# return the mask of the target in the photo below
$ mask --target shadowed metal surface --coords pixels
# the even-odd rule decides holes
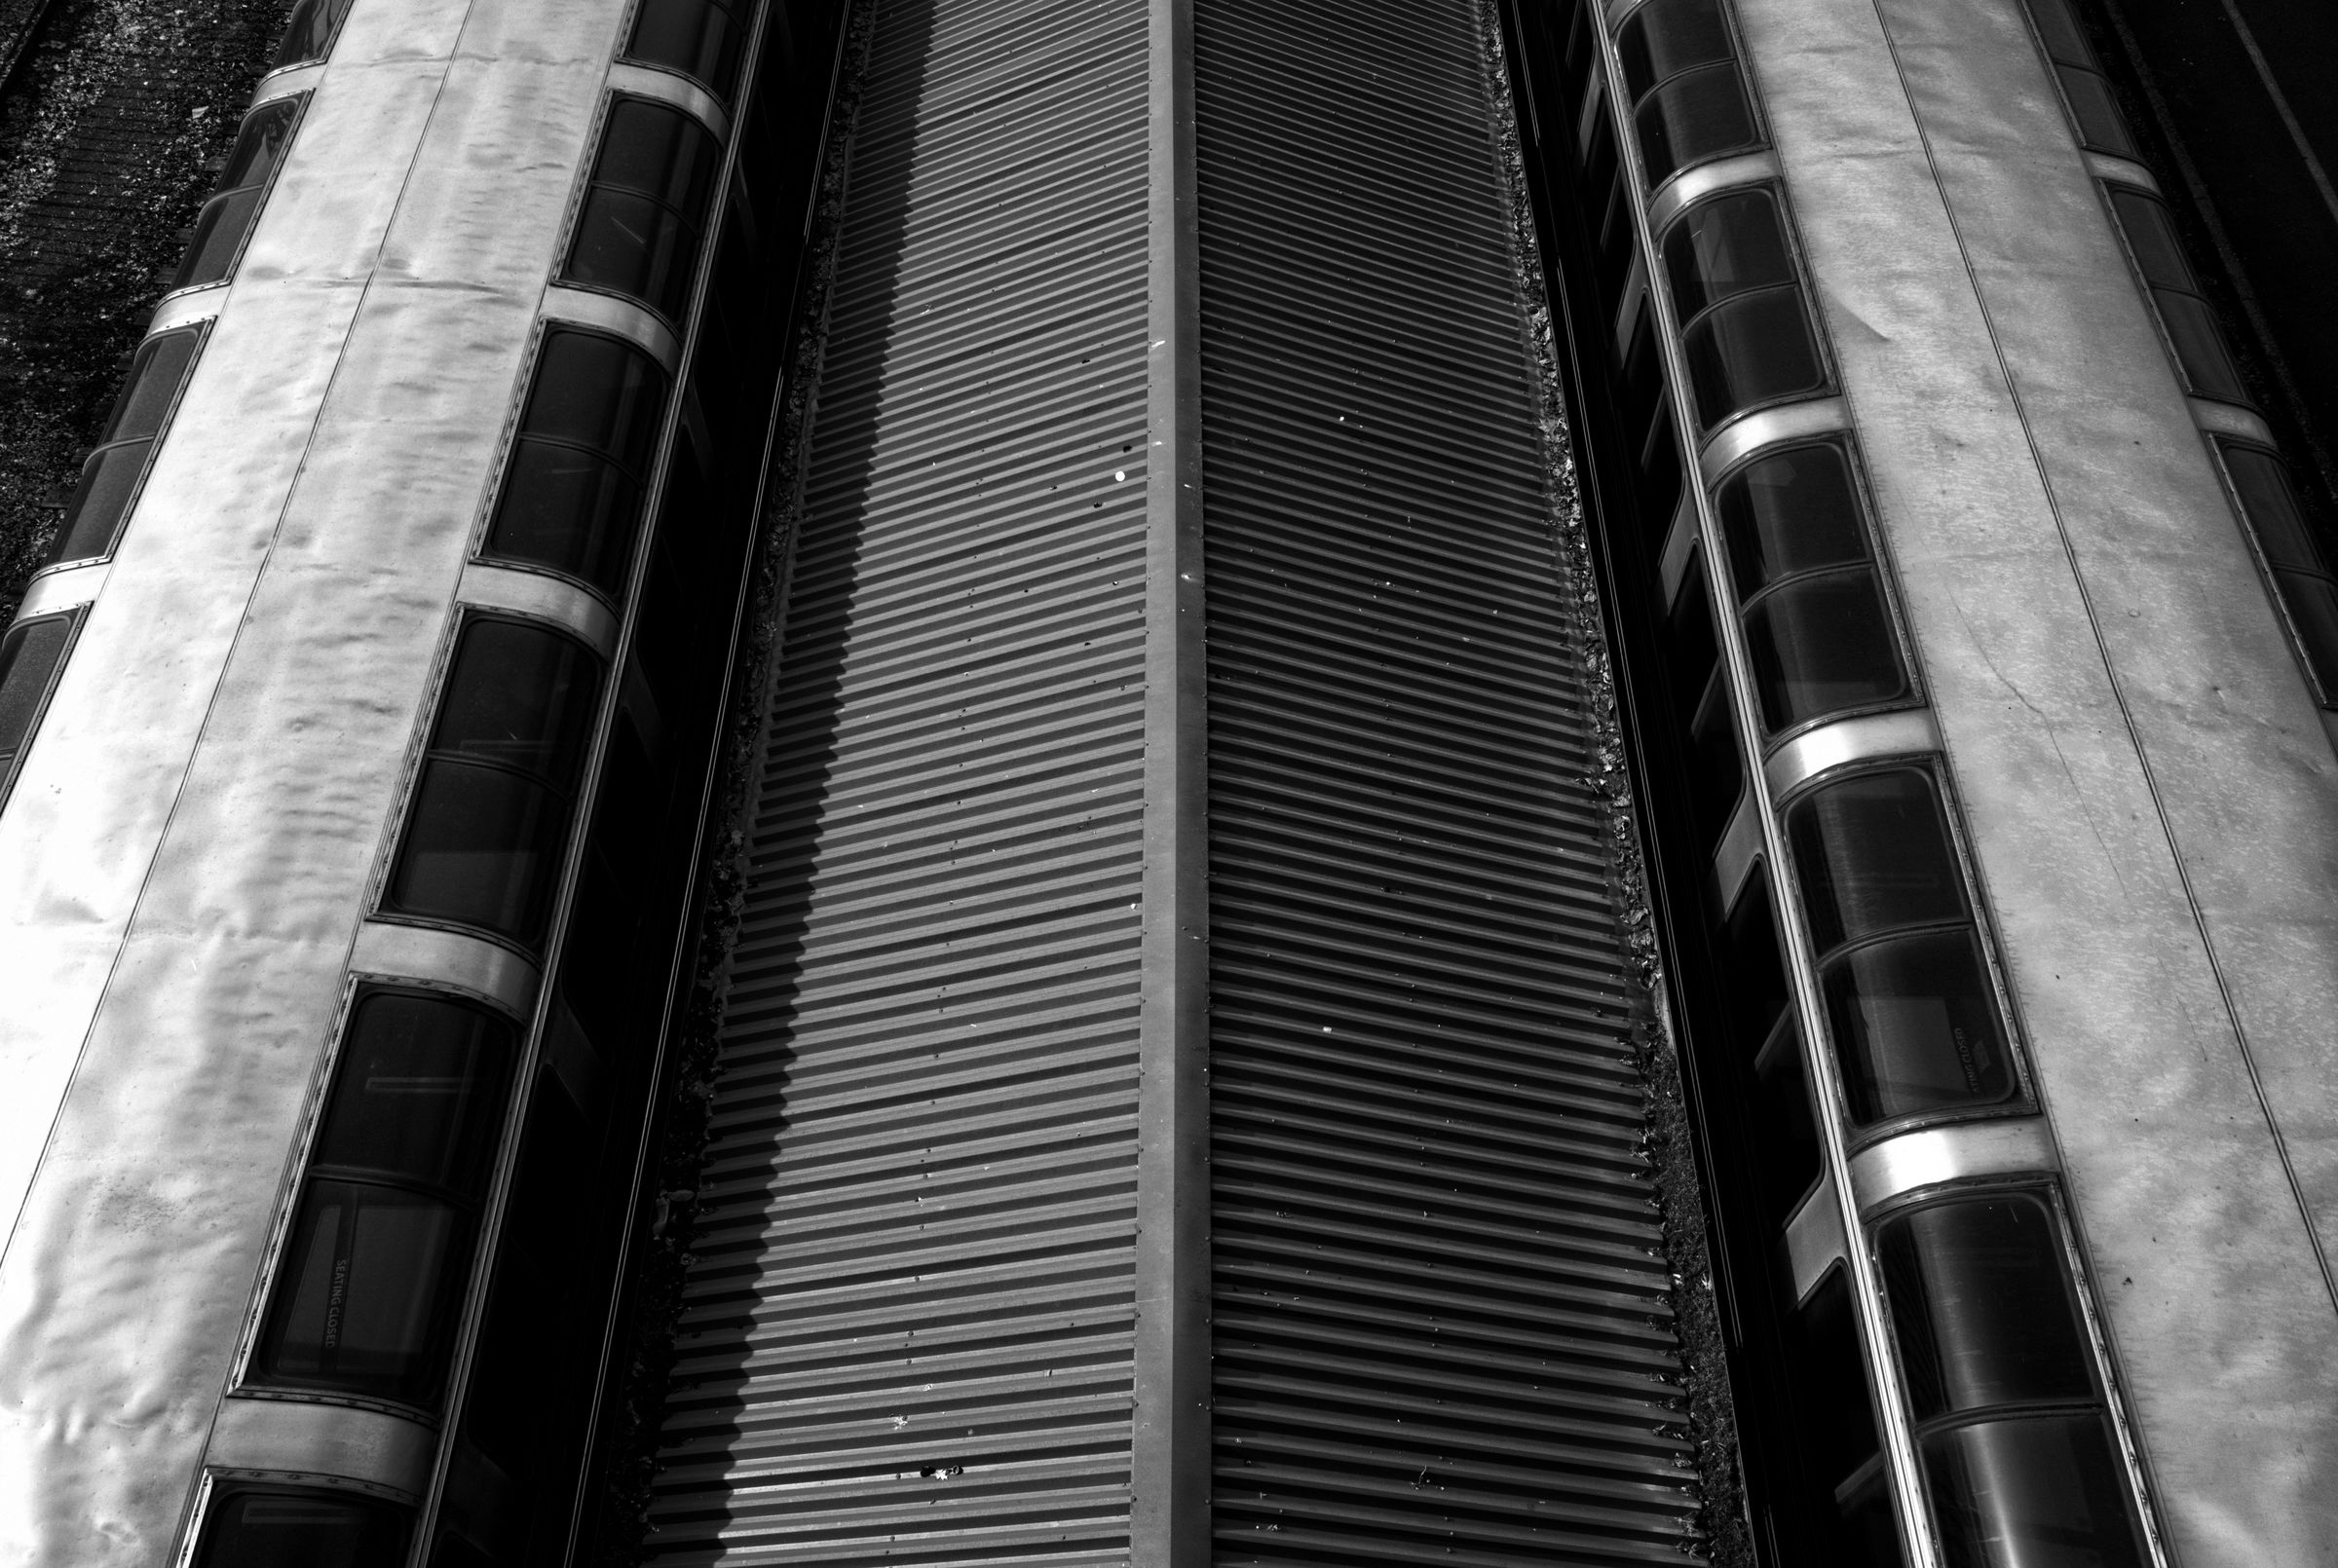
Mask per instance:
[[[1666,1563],[1691,1542],[1695,1501],[1658,1217],[1640,1147],[1643,1091],[1628,1033],[1630,988],[1607,869],[1580,641],[1548,525],[1543,461],[1474,8],[1458,0],[1410,6],[1203,0],[1196,14],[1211,755],[1216,1523],[1219,1563]]]
[[[739,1562],[1104,1562],[1125,1560],[1135,1201],[1146,400],[1145,9],[1137,0],[913,0],[880,5],[853,142],[838,272],[752,835],[750,900],[728,993],[725,1055],[651,1528],[658,1559]]]

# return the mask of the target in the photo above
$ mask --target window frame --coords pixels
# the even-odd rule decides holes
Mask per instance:
[[[1690,171],[1725,158],[1736,157],[1773,145],[1773,138],[1748,72],[1742,34],[1729,0],[1713,0],[1729,45],[1728,58],[1681,68],[1651,80],[1646,93],[1627,102],[1614,93],[1606,94],[1614,103],[1615,118],[1628,126],[1643,190],[1651,196]],[[1678,163],[1661,177],[1650,178],[1647,153],[1640,133],[1640,112],[1671,82],[1697,71],[1725,63],[1732,69],[1752,132],[1752,140],[1740,146]],[[1614,85],[1629,90],[1623,74],[1620,41],[1623,28],[1656,0],[1640,0],[1609,25],[1595,19],[1594,30],[1603,32],[1615,57]],[[1584,10],[1597,11],[1597,0],[1584,0]]]
[[[2173,208],[2159,192],[2131,182],[2096,177],[2093,182],[2107,221],[2126,261],[2131,280],[2144,303],[2170,368],[2184,396],[2259,412],[2259,402],[2250,392],[2221,313],[2202,288],[2199,273],[2173,226]],[[2163,290],[2195,300],[2215,329],[2216,348],[2233,377],[2236,390],[2232,395],[2200,388],[2159,300]],[[2187,282],[2181,286],[2152,280],[2133,239],[2120,213],[2116,198],[2123,195],[2137,198],[2158,207],[2167,217]]]
[[[610,706],[611,659],[573,625],[516,609],[458,601],[443,639],[404,763],[402,780],[369,891],[367,918],[463,934],[503,947],[541,968],[563,920],[580,822],[595,792]],[[531,941],[484,925],[401,909],[392,902],[394,885],[413,830],[415,815],[434,753],[433,743],[469,628],[482,621],[508,622],[571,642],[590,660],[598,682],[580,743],[577,778],[567,787],[568,815],[563,838],[547,889],[543,931]],[[505,764],[480,765],[523,780],[536,777]]]
[[[495,569],[547,576],[590,594],[621,617],[644,541],[655,532],[654,504],[661,493],[678,401],[678,370],[646,343],[610,326],[547,315],[537,321],[516,380],[516,392],[509,404],[496,465],[473,525],[469,560]],[[606,588],[581,575],[545,562],[494,552],[492,540],[513,479],[523,443],[532,441],[588,455],[619,467],[612,455],[564,439],[531,436],[526,422],[550,339],[556,334],[597,337],[637,354],[655,369],[662,383],[641,470],[636,479],[638,493],[631,534],[614,588]]]
[[[34,576],[105,562],[115,557],[132,522],[163,442],[167,439],[201,363],[216,316],[145,334],[132,352],[132,358],[161,339],[181,332],[191,333],[195,340],[186,366],[162,412],[151,436],[114,439],[94,446],[84,460],[83,470],[100,455],[143,438],[148,446],[104,549],[94,554],[63,557],[44,562]],[[61,518],[51,550],[63,547],[73,519],[68,502],[67,514]],[[126,377],[116,400],[129,392],[132,382]]]
[[[1835,1097],[1847,1156],[1886,1139],[1929,1127],[2040,1114],[2041,1106],[2027,1055],[2026,1038],[2005,970],[2002,945],[1990,914],[1980,871],[1968,840],[1963,811],[1939,754],[1925,751],[1865,758],[1817,773],[1774,801],[1785,858],[1784,877],[1793,882],[1792,918],[1798,921],[1809,952],[1810,977],[1819,1001],[1828,1082],[1822,1091]],[[1988,1001],[2000,1030],[2015,1080],[2014,1090],[2004,1101],[1979,1105],[1952,1106],[1887,1116],[1863,1125],[1853,1113],[1846,1088],[1851,1072],[1826,1000],[1831,962],[1908,935],[1949,930],[1971,931],[1978,948]],[[1925,775],[1944,829],[1964,912],[1961,922],[1919,921],[1858,937],[1847,937],[1822,950],[1811,927],[1802,869],[1796,854],[1789,813],[1823,788],[1864,776],[1913,769]]]
[[[306,68],[328,60],[346,24],[356,0],[312,0],[315,4],[329,6],[339,5],[338,15],[334,16],[328,25],[325,37],[315,53],[292,59],[283,59],[274,56],[268,74]],[[292,18],[287,15],[285,30],[276,53],[279,57],[290,43]],[[311,0],[296,0],[295,9],[301,4]]]
[[[1904,683],[1903,692],[1892,698],[1843,707],[1763,732],[1762,748],[1765,759],[1794,738],[1821,727],[1870,714],[1927,707],[1927,687],[1877,518],[1873,493],[1854,431],[1846,429],[1766,442],[1724,468],[1708,486],[1708,501],[1725,551],[1732,545],[1720,504],[1721,490],[1766,460],[1816,447],[1831,448],[1845,467],[1856,516],[1854,522],[1867,550],[1864,564],[1883,604],[1889,637]],[[1751,640],[1745,633],[1746,616],[1757,606],[1793,583],[1853,570],[1854,562],[1808,568],[1771,579],[1750,596],[1740,594],[1734,560],[1727,562],[1727,592],[1739,621],[1740,639],[1748,649],[1749,676],[1758,682],[1758,673],[1752,668]],[[1750,692],[1758,713],[1760,691]]]
[[[398,1560],[410,1558],[417,1537],[422,1508],[384,1489],[321,1473],[307,1474],[208,1466],[204,1470],[180,1549],[173,1559],[178,1568],[208,1568],[207,1560],[215,1555],[209,1533],[222,1514],[223,1505],[238,1496],[250,1495],[347,1502],[402,1514],[405,1528]]]
[[[1706,192],[1673,215],[1662,233],[1652,236],[1655,253],[1649,264],[1651,292],[1658,286],[1656,275],[1660,274],[1684,379],[1678,392],[1697,420],[1696,435],[1687,442],[1690,452],[1701,452],[1719,431],[1762,410],[1839,396],[1842,387],[1824,325],[1817,313],[1802,245],[1781,180],[1765,177]],[[1794,293],[1819,374],[1814,386],[1751,401],[1706,425],[1698,405],[1698,391],[1690,359],[1689,335],[1693,326],[1731,302],[1788,288]],[[1766,196],[1777,223],[1791,278],[1783,282],[1764,284],[1707,301],[1692,316],[1682,317],[1675,296],[1665,250],[1671,237],[1699,210],[1756,191]]]
[[[64,639],[56,661],[46,677],[23,732],[13,753],[0,762],[0,811],[5,809],[22,770],[26,757],[38,737],[86,622],[90,605],[82,604],[17,619],[0,634],[0,642],[21,630],[46,621],[60,620],[65,622]]]
[[[713,83],[692,71],[632,53],[645,16],[662,0],[633,0],[622,24],[622,41],[616,57],[628,64],[667,74],[698,88],[727,109],[735,107],[738,96],[738,83],[745,66],[748,47],[753,40],[755,18],[753,0],[705,0],[706,4],[725,13],[735,30],[730,83]]]
[[[280,1186],[270,1230],[232,1366],[231,1392],[264,1399],[379,1410],[436,1426],[443,1421],[471,1300],[492,1258],[493,1232],[499,1217],[515,1102],[533,1059],[533,1011],[515,1011],[504,999],[413,978],[362,972],[345,974],[341,999],[301,1108],[299,1127]],[[502,1102],[484,1132],[483,1178],[468,1221],[469,1271],[447,1313],[447,1340],[436,1400],[423,1404],[369,1393],[266,1381],[258,1363],[312,1176],[317,1176],[317,1158],[358,1013],[369,999],[385,994],[457,1003],[486,1015],[509,1029],[509,1056],[503,1067]],[[399,1190],[422,1191],[420,1186],[398,1187],[395,1177],[384,1176],[358,1178]]]
[[[2258,525],[2246,505],[2226,457],[2227,448],[2241,448],[2272,459],[2290,474],[2291,495],[2303,502],[2291,466],[2277,448],[2257,438],[2203,432],[2215,472],[2301,672],[2320,710],[2338,711],[2338,685],[2324,681],[2318,672],[2280,577],[2283,570],[2321,579],[2338,587],[2338,575],[2325,556],[2319,572],[2277,567],[2269,555]]]
[[[719,131],[683,103],[650,93],[613,87],[603,89],[584,158],[577,173],[555,251],[551,280],[555,285],[602,295],[642,310],[672,331],[678,343],[687,340],[692,308],[712,254],[707,241],[727,201],[726,173],[730,159],[732,136]],[[608,146],[610,129],[620,105],[628,102],[647,104],[682,117],[706,136],[715,150],[706,212],[695,221],[696,239],[678,314],[610,284],[577,278],[571,272],[575,249],[595,192],[603,187],[596,174]],[[640,198],[661,210],[692,221],[661,198],[613,185],[610,189]],[[650,69],[707,92],[696,79],[653,65]]]
[[[237,134],[240,141],[245,125],[257,115],[285,102],[293,105],[284,134],[284,149],[257,188],[258,193],[252,211],[220,277],[211,280],[182,283],[175,282],[163,293],[164,300],[209,288],[223,288],[234,283],[251,241],[302,130],[312,94],[308,90],[270,97],[253,103],[239,121]],[[214,199],[229,192],[215,188],[204,198],[195,222],[200,226],[202,214]],[[191,248],[181,255],[179,267],[182,271],[194,253]]]
[[[2113,1462],[2123,1477],[2128,1516],[2143,1565],[2165,1562],[2157,1520],[2131,1420],[2116,1377],[2106,1324],[2068,1197],[2055,1174],[2042,1172],[2017,1175],[1993,1174],[1957,1177],[1897,1194],[1864,1216],[1857,1245],[1865,1249],[1880,1285],[1873,1307],[1893,1347],[1893,1396],[1907,1414],[1908,1433],[1917,1456],[1916,1469],[1932,1532],[1939,1538],[1940,1505],[1924,1446],[1926,1437],[1959,1428],[2035,1415],[2093,1413],[2103,1419],[2113,1438]],[[2034,1401],[2000,1404],[1917,1419],[1901,1346],[1902,1327],[1891,1302],[1880,1248],[1880,1236],[1888,1223],[1923,1210],[1970,1202],[2006,1199],[2034,1202],[2045,1213],[2054,1233],[2060,1276],[2088,1367],[2091,1401]]]

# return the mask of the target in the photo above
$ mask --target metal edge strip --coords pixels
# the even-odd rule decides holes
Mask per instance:
[[[595,651],[605,663],[613,659],[620,628],[616,615],[598,597],[566,579],[544,573],[473,561],[466,567],[457,593],[458,604],[468,608],[507,611],[556,623],[572,632]]]
[[[630,60],[620,59],[611,65],[606,83],[610,90],[638,97],[651,98],[682,110],[702,122],[721,139],[729,139],[730,118],[728,110],[706,90],[675,72]]]
[[[1757,805],[1751,790],[1741,794],[1714,855],[1713,874],[1715,879],[1717,908],[1724,911],[1732,908],[1762,853],[1762,839]]]
[[[313,90],[320,82],[326,69],[326,61],[318,60],[287,67],[263,79],[255,90],[245,112],[282,99],[297,96]]]
[[[540,315],[546,324],[566,324],[599,329],[623,338],[657,358],[669,377],[677,374],[682,353],[681,337],[665,321],[643,305],[612,293],[556,282],[547,287]]]
[[[1848,1258],[1849,1244],[1830,1174],[1823,1173],[1818,1182],[1787,1220],[1782,1237],[1793,1298],[1797,1304],[1806,1299],[1829,1268]]]
[[[1716,483],[1723,473],[1765,446],[1850,429],[1851,423],[1846,400],[1838,394],[1757,409],[1718,429],[1708,438],[1698,457],[1699,475],[1708,486]]]
[[[2206,433],[2237,438],[2275,448],[2277,444],[2269,427],[2257,414],[2245,408],[2212,399],[2191,396],[2186,399],[2196,428]]]
[[[57,613],[93,603],[102,589],[110,572],[110,559],[63,564],[36,575],[28,585],[11,624]]]
[[[455,930],[369,918],[359,926],[348,967],[358,978],[413,983],[456,990],[486,1001],[524,1022],[532,1010],[542,978],[537,967],[519,954],[496,943]]]
[[[424,1492],[439,1436],[428,1425],[384,1411],[329,1402],[232,1396],[222,1400],[202,1461],[206,1470],[270,1473],[287,1476],[317,1476],[359,1482],[418,1504]]]
[[[167,295],[156,307],[145,327],[141,340],[216,317],[219,314],[230,285],[227,280],[192,287]]]
[[[1805,730],[1781,744],[1765,761],[1764,769],[1773,797],[1783,799],[1820,774],[1850,764],[1890,756],[1941,752],[1943,745],[1932,711],[1928,706],[1859,715]]]
[[[1649,197],[1647,211],[1651,233],[1660,237],[1678,215],[1689,205],[1721,191],[1784,178],[1782,164],[1773,150],[1765,148],[1692,167],[1673,175]]]
[[[1855,1152],[1850,1162],[1856,1204],[1863,1216],[1870,1215],[1878,1207],[1920,1188],[1975,1178],[2056,1173],[2060,1166],[2045,1117],[2031,1115],[1970,1121],[1927,1128],[1892,1137]]]
[[[2161,188],[2154,174],[2143,165],[2119,157],[2082,149],[2081,155],[2090,175],[2095,179],[2133,186],[2157,195],[2161,194]]]

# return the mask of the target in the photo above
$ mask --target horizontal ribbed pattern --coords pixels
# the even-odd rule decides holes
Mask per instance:
[[[727,999],[725,1056],[650,1537],[658,1560],[739,1563],[1107,1563],[1126,1560],[1134,1197],[1145,393],[1144,13],[1139,0],[893,0],[881,4],[853,139],[838,273],[751,843],[749,905]]]
[[[1631,997],[1607,867],[1582,658],[1547,520],[1542,460],[1474,11],[1466,1],[1200,0],[1196,14],[1211,749],[1216,1537],[1220,1564],[1671,1562],[1691,1543],[1695,1497],[1658,1216],[1639,1144],[1644,1098],[1626,1026]]]

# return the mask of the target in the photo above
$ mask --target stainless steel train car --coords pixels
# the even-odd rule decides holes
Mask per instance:
[[[969,1476],[922,1531],[923,1501],[837,1504],[833,1537],[786,1537],[786,1488],[706,1463],[671,1554],[709,1561],[728,1487],[761,1486],[759,1561],[1605,1564],[1703,1554],[1622,1016],[1656,1018],[1685,1070],[1752,1563],[1786,1568],[2254,1568],[2338,1559],[2338,560],[2313,400],[2271,374],[2096,0],[1494,0],[1480,8],[1261,7],[1285,43],[1344,35],[1342,78],[1311,80],[1228,133],[1236,8],[1204,7],[1224,247],[1195,282],[1194,7],[1114,8],[1109,91],[1067,90],[1066,125],[1107,121],[1115,159],[1034,181],[1121,203],[1075,262],[1098,320],[1129,281],[1112,418],[1185,444],[1140,469],[1065,436],[1047,456],[1117,506],[1111,676],[1132,802],[1118,868],[1188,913],[1141,931],[1133,903],[1094,917],[1126,941],[1131,1395],[1050,1447],[1039,1399],[1005,1465],[1076,1473],[1094,1519]],[[847,29],[844,0],[303,0],[67,507],[50,562],[0,643],[0,1560],[107,1568],[433,1568],[584,1562],[596,1551],[671,1024]],[[1310,853],[1308,904],[1236,872],[1206,892],[1210,837],[1283,831],[1273,808],[1202,790],[1344,745],[1369,760],[1385,737],[1323,692],[1412,660],[1450,736],[1544,719],[1570,675],[1512,675],[1463,612],[1528,604],[1504,635],[1570,639],[1527,404],[1505,405],[1500,484],[1526,497],[1466,556],[1422,526],[1388,572],[1418,571],[1436,594],[1359,587],[1352,620],[1273,596],[1353,565],[1317,541],[1367,515],[1369,484],[1281,534],[1212,529],[1205,374],[1319,398],[1272,335],[1314,309],[1430,320],[1384,269],[1362,303],[1293,298],[1261,192],[1303,134],[1341,134],[1326,82],[1378,70],[1374,56],[1434,46],[1418,114],[1490,97],[1485,168],[1514,157],[1529,245],[1475,191],[1473,287],[1516,286],[1527,356],[1547,330],[1632,782],[1657,939],[1653,994],[1600,971],[1604,894],[1569,892],[1580,994],[1524,960],[1539,927],[1494,952],[1456,893],[1415,922],[1362,822],[1427,856],[1421,822],[1349,800]],[[1287,935],[1381,877],[1382,962],[1470,971],[1493,1063],[1539,1063],[1552,1015],[1576,1001],[1605,1075],[1445,1064],[1346,949],[1293,986],[1353,989],[1338,1026],[1386,1048],[1353,1126],[1310,1101],[1312,1143],[1275,1140],[1318,1081],[1240,1100],[1245,1060],[1200,1007],[1208,983],[1275,993]],[[1571,1278],[1488,1329],[1467,1301],[1504,1277],[1414,1297],[1411,1271],[1565,1245],[1500,1181],[1528,1185],[1564,1097],[1605,1138],[1595,1289]],[[1214,1325],[1207,1214],[1263,1275],[1330,1213],[1372,1286],[1308,1330]],[[1449,1222],[1292,1166],[1344,1138],[1385,1189],[1444,1199],[1422,1127],[1504,1119],[1505,1158]],[[1330,655],[1204,757],[1202,612],[1226,659]],[[1403,1419],[1372,1426],[1373,1357],[1407,1372],[1414,1433],[1477,1431],[1481,1450],[1390,1470]],[[928,221],[925,284],[1017,239],[969,197]],[[1307,463],[1364,470],[1348,430],[1244,476],[1261,516],[1307,492]],[[1477,170],[1475,131],[1379,130],[1375,168]],[[917,1325],[820,1327],[875,1388],[917,1363]],[[953,89],[1011,74],[1012,8],[959,38]],[[1544,1374],[1552,1299],[1593,1302],[1565,1322],[1629,1365]],[[909,1455],[906,1418],[838,1399],[851,1442]],[[1203,1127],[1250,1116],[1254,1170],[1212,1176]],[[1440,831],[1482,864],[1485,800],[1456,785]],[[1101,405],[1103,371],[1067,371],[1031,408]],[[944,165],[970,189],[1014,161],[965,137]],[[1211,282],[1274,296],[1237,329],[1209,315]],[[1592,1474],[1563,1539],[1539,1479]],[[1048,71],[1081,50],[1077,8],[1044,19]],[[841,532],[819,590],[848,610],[851,541]],[[1555,762],[1521,764],[1515,802],[1559,796]],[[740,1200],[727,1246],[763,1247],[763,1197]],[[1344,1069],[1333,1025],[1306,1025],[1320,1079]],[[902,606],[945,569],[898,551]],[[963,1453],[880,1478],[958,1484]]]
[[[839,32],[837,5],[682,0],[302,0],[1,654],[0,1203],[9,1226],[0,1281],[0,1558],[24,1563],[356,1564],[560,1561],[580,1528],[578,1475],[594,1435],[662,1020],[675,971]]]
[[[1582,486],[1600,543],[1673,965],[1671,996],[1699,1103],[1754,1524],[1767,1561],[1964,1564],[2317,1563],[2338,1553],[2338,1309],[2328,1251],[2338,1208],[2330,1020],[2338,997],[2338,633],[2327,532],[2309,520],[2313,454],[2283,449],[2266,381],[2244,377],[2161,185],[2145,155],[2138,98],[2114,92],[2115,21],[2061,1],[1518,0],[1507,33],[1555,303],[1564,321]]]

